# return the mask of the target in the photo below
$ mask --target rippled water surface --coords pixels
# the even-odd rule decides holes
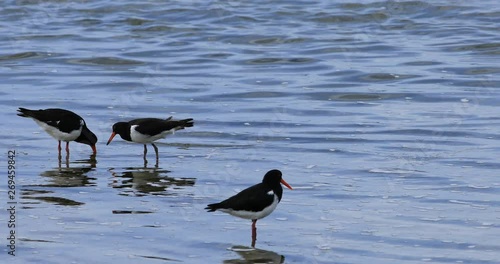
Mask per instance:
[[[243,1],[6,1],[0,6],[0,116],[4,123],[0,141],[5,157],[8,150],[16,150],[16,257],[8,256],[7,176],[0,183],[2,254],[11,263],[431,263],[500,263],[500,182],[499,178],[500,88],[500,6],[497,1]],[[250,248],[250,221],[202,210],[206,204],[219,201],[259,181],[268,169],[278,168],[295,190],[285,190],[281,203],[273,214],[259,221],[256,249]],[[72,143],[70,157],[57,158],[57,144],[32,121],[15,116],[17,107],[37,108],[57,107],[73,110],[85,118],[90,129],[99,137],[97,157],[93,160],[89,146]],[[170,117],[195,119],[195,125],[159,142],[160,160],[156,167],[153,149],[149,146],[148,163],[144,164],[141,145],[128,143],[118,138],[106,147],[113,123],[139,117]],[[6,176],[7,157],[1,160]]]

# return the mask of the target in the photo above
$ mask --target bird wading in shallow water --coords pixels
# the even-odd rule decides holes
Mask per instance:
[[[266,217],[274,211],[282,197],[283,190],[281,184],[292,190],[292,188],[286,181],[282,179],[282,175],[281,171],[275,169],[267,172],[263,178],[262,182],[250,187],[227,199],[221,202],[207,205],[205,209],[209,212],[213,212],[217,210],[242,218],[252,220],[252,247],[255,247],[256,235],[256,224],[257,220]]]
[[[149,143],[153,146],[156,154],[156,164],[158,164],[159,156],[157,147],[153,142],[159,139],[164,138],[168,135],[173,133],[178,130],[193,126],[195,121],[191,118],[180,120],[174,120],[170,117],[166,119],[152,118],[144,118],[136,119],[126,122],[118,122],[113,125],[112,129],[112,133],[106,145],[109,145],[117,133],[123,140],[144,144],[144,162],[147,163],[146,157],[147,151],[146,145]]]
[[[97,139],[96,135],[87,128],[86,123],[83,118],[73,112],[64,109],[54,108],[36,110],[32,110],[24,108],[18,108],[18,116],[31,118],[46,132],[59,142],[58,147],[59,157],[61,154],[61,141],[66,141],[66,151],[69,155],[69,142],[74,141],[80,143],[89,145],[93,151],[94,156],[96,153],[96,145]]]

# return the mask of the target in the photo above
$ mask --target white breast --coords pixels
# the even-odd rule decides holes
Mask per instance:
[[[159,139],[164,138],[168,135],[173,133],[175,131],[174,129],[162,132],[162,133],[155,135],[149,136],[151,135],[146,135],[139,133],[136,129],[137,125],[132,125],[130,129],[130,133],[131,139],[134,142],[146,144],[144,143],[151,143]]]

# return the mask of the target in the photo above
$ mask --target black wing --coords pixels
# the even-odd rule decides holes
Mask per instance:
[[[24,108],[18,108],[18,116],[29,117],[33,118],[52,126],[58,128],[60,131],[68,133],[74,130],[78,130],[80,128],[82,119],[80,116],[68,110],[55,108],[49,109],[32,110]]]
[[[219,203],[213,204],[208,205],[205,209],[210,211],[214,211],[218,209],[227,209],[251,211],[258,212],[256,211],[261,211],[266,207],[270,205],[274,200],[274,194],[268,194],[271,189],[261,183],[248,188],[233,196]]]

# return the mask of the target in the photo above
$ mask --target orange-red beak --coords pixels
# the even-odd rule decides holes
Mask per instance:
[[[112,132],[112,133],[109,139],[108,140],[106,145],[109,145],[113,138],[115,137],[116,133],[117,132]]]
[[[96,147],[95,145],[91,145],[91,147],[93,151],[93,155],[96,155],[97,152]]]
[[[291,186],[283,179],[281,179],[281,183],[291,190],[293,190]]]

